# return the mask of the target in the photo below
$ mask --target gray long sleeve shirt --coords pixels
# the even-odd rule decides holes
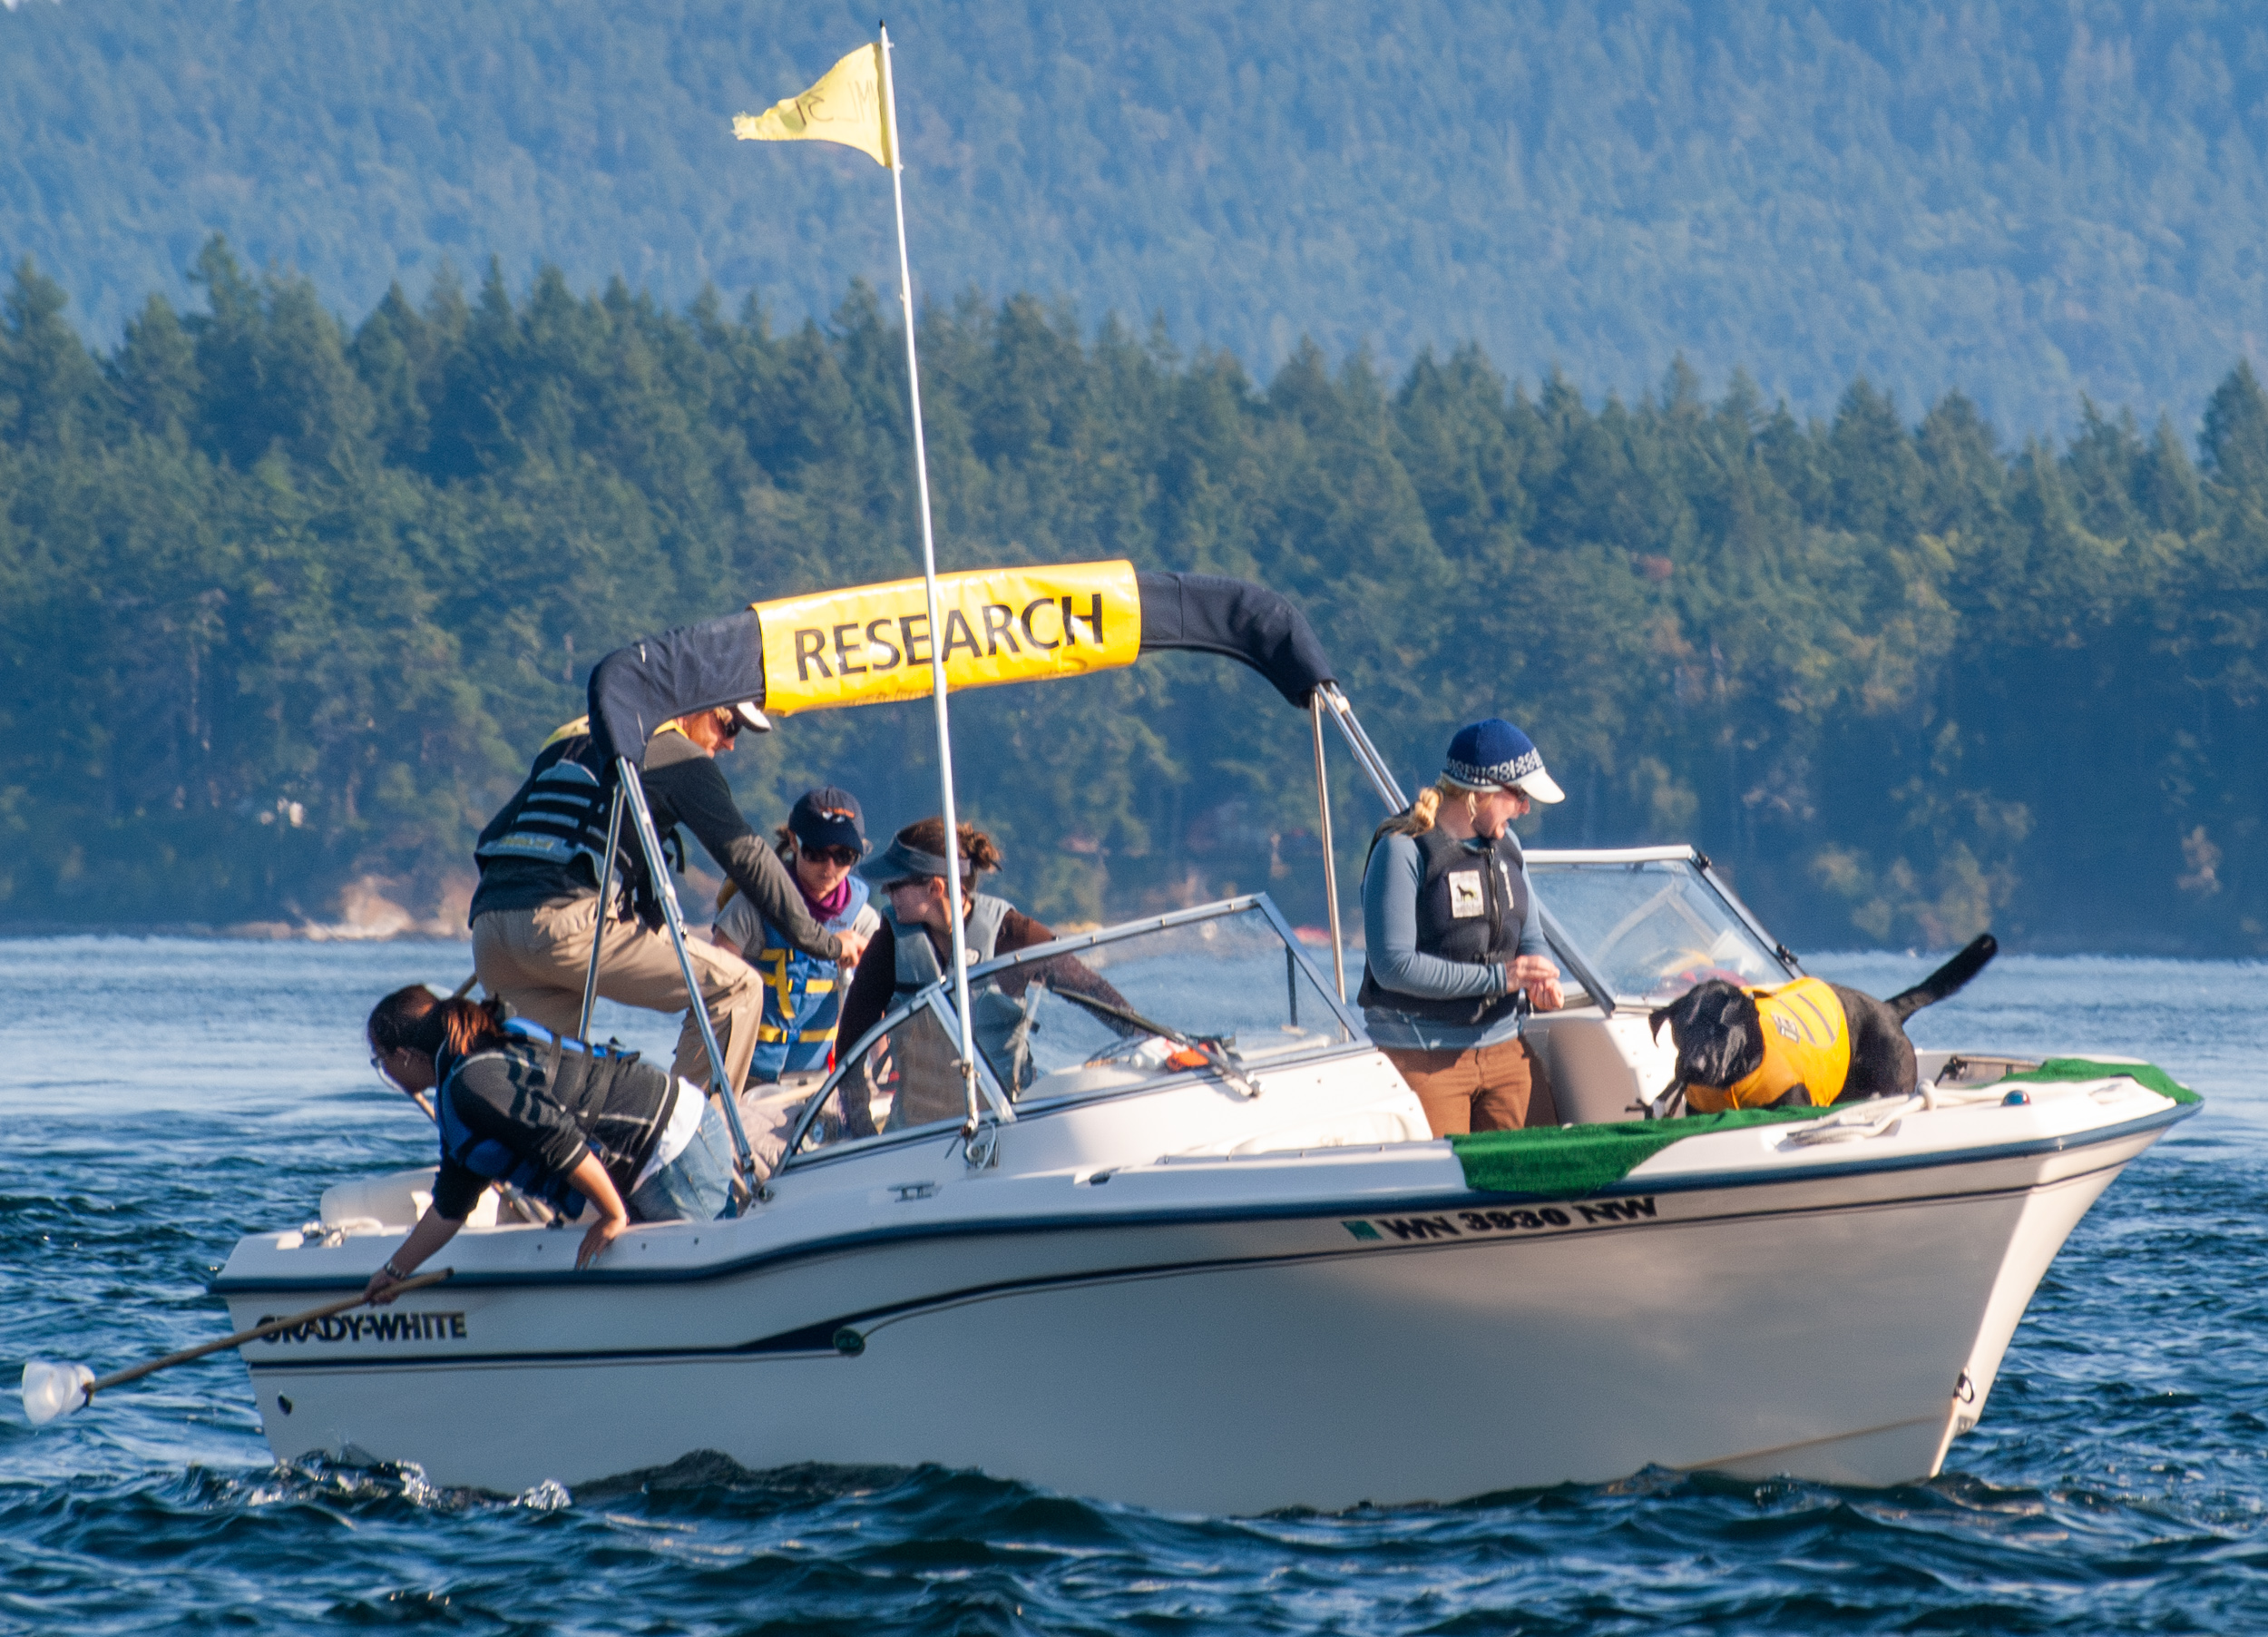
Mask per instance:
[[[1415,840],[1392,831],[1378,839],[1364,877],[1364,959],[1380,984],[1404,994],[1440,998],[1491,998],[1506,993],[1506,968],[1500,964],[1453,961],[1422,951],[1417,947],[1417,902],[1424,869]],[[1374,1044],[1406,1050],[1461,1050],[1518,1037],[1522,1020],[1515,1014],[1484,1025],[1452,1024],[1382,1007],[1365,1007],[1364,1021]],[[1548,956],[1551,952],[1541,930],[1540,910],[1531,885],[1517,953]]]

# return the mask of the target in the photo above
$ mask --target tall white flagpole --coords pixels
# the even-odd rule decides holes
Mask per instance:
[[[880,27],[879,64],[885,132],[893,182],[914,456],[916,465],[934,711],[940,765],[952,953],[962,1065],[966,1098],[965,1139],[974,1138],[979,1124],[971,1005],[968,987],[963,903],[958,856],[958,827],[930,494],[921,406],[915,328],[904,210],[902,154],[895,112],[890,43],[885,25]]]

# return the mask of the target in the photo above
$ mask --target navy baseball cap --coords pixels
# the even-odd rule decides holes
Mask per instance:
[[[1545,770],[1540,753],[1524,732],[1501,719],[1491,718],[1467,725],[1451,741],[1442,777],[1461,788],[1476,790],[1516,789],[1544,804],[1563,801],[1565,794]]]
[[[839,787],[826,787],[807,791],[796,803],[787,820],[789,829],[805,848],[814,848],[846,847],[863,856],[868,849],[860,806],[855,798]]]

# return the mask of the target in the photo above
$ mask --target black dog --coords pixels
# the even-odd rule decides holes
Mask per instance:
[[[1842,1005],[1850,1039],[1849,1062],[1842,1086],[1795,1086],[1777,1101],[1779,1106],[1801,1106],[1911,1093],[1918,1080],[1915,1051],[1901,1024],[1917,1010],[1952,995],[1997,955],[1997,942],[1989,933],[1981,935],[1921,983],[1885,1002],[1840,985],[1827,985]],[[1649,1015],[1654,1034],[1667,1021],[1678,1053],[1675,1077],[1655,1106],[1665,1111],[1687,1086],[1727,1089],[1758,1072],[1766,1058],[1762,1019],[1755,999],[1736,985],[1712,978]]]

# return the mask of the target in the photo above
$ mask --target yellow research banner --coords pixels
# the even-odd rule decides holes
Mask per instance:
[[[824,140],[855,147],[887,168],[890,162],[883,105],[880,45],[864,45],[843,58],[809,90],[799,96],[778,103],[760,115],[738,114],[733,120],[734,135],[740,140],[768,141]]]
[[[938,587],[948,691],[1090,672],[1133,663],[1140,647],[1140,604],[1135,568],[1129,561],[940,574]],[[766,712],[785,715],[803,711],[929,697],[933,645],[923,579],[915,579],[756,603],[763,646]]]

